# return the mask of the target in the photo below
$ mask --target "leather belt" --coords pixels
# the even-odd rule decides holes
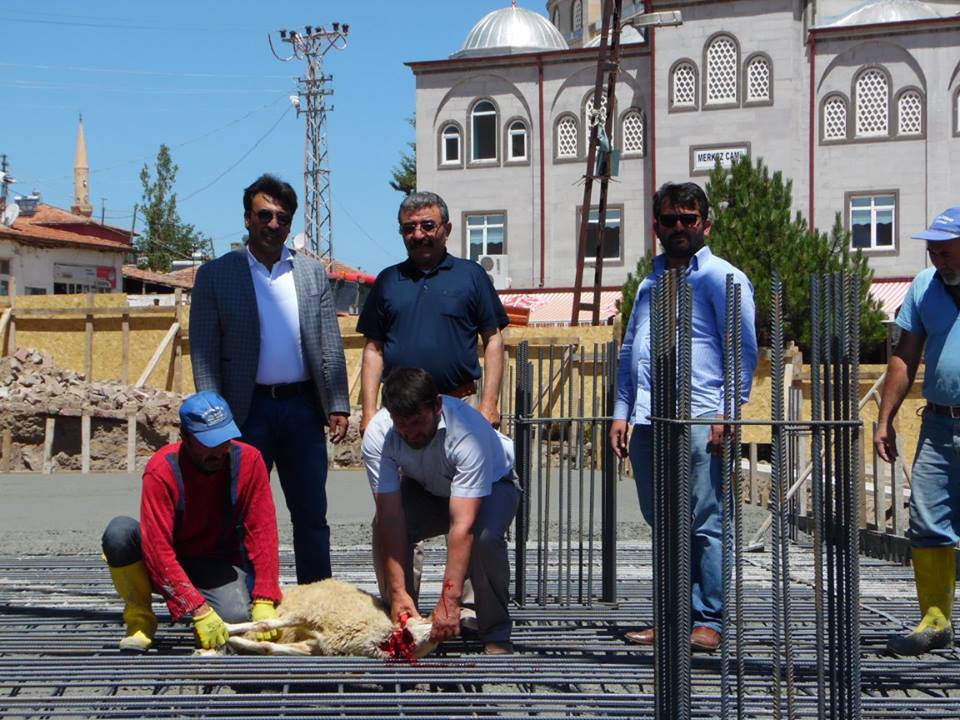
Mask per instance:
[[[948,416],[954,419],[960,419],[960,406],[948,406],[936,404],[937,403],[928,402],[926,408],[938,414]]]
[[[477,393],[477,387],[475,381],[470,381],[444,394],[461,399],[473,395]]]
[[[255,384],[255,392],[259,394],[269,395],[272,399],[288,399],[309,391],[310,385],[310,381],[300,381],[302,382],[269,385],[259,384]]]

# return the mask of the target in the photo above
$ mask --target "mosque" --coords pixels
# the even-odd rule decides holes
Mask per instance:
[[[958,203],[960,146],[960,0],[872,0],[859,4],[835,0],[624,0],[623,15],[680,10],[679,26],[623,30],[620,72],[612,107],[601,106],[614,117],[613,145],[621,152],[619,175],[610,185],[604,242],[603,286],[618,287],[652,244],[651,195],[663,181],[704,181],[717,156],[725,163],[746,153],[793,181],[794,208],[827,232],[838,212],[852,233],[852,244],[866,253],[880,283],[893,287],[925,266],[924,243],[910,239],[944,208]],[[570,288],[574,282],[578,225],[599,38],[602,0],[547,0],[544,15],[512,5],[482,17],[450,58],[408,62],[415,76],[418,188],[438,190],[449,204],[453,229],[448,246],[455,255],[485,260],[498,289]]]

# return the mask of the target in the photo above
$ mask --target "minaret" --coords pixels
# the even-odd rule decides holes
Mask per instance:
[[[70,210],[75,214],[91,217],[93,209],[89,199],[89,170],[82,118],[81,114],[79,121],[76,148],[74,174],[74,203]]]

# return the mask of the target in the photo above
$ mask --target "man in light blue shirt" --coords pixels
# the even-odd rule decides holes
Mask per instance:
[[[913,281],[895,322],[902,329],[897,346],[888,362],[873,445],[882,459],[892,463],[898,455],[893,421],[914,380],[921,358],[926,362],[922,395],[926,401],[911,478],[909,538],[921,616],[920,624],[906,636],[890,635],[886,648],[895,655],[912,656],[954,645],[951,618],[956,580],[955,548],[960,542],[960,206],[943,211],[926,230],[912,236],[927,242],[927,252],[933,266],[922,271]]]
[[[508,607],[510,570],[505,534],[515,515],[519,500],[511,441],[494,429],[483,414],[455,397],[439,395],[430,373],[420,368],[395,368],[384,382],[382,397],[384,408],[375,415],[365,430],[362,447],[367,473],[376,504],[374,527],[374,561],[381,593],[396,623],[404,616],[419,617],[413,561],[414,546],[421,540],[447,534],[447,558],[440,598],[432,613],[432,639],[439,642],[459,635],[464,581],[469,577],[474,589],[478,629],[487,655],[513,652],[510,637],[512,625]]]
[[[654,228],[665,250],[653,260],[653,271],[640,283],[620,352],[614,420],[609,436],[615,455],[631,459],[642,513],[649,524],[653,525],[653,433],[649,418],[651,381],[650,300],[655,283],[670,269],[682,269],[693,291],[692,333],[692,416],[697,417],[722,417],[724,410],[724,344],[726,309],[726,278],[730,274],[741,287],[742,335],[742,404],[748,400],[758,357],[754,320],[755,310],[752,286],[744,273],[726,261],[713,255],[704,240],[710,231],[709,205],[704,191],[695,183],[665,184],[654,196]],[[696,650],[713,651],[719,646],[722,615],[722,586],[721,475],[718,453],[722,445],[723,425],[696,425],[692,427],[693,453],[691,472],[692,550],[692,620],[691,646]],[[652,646],[656,635],[653,628],[626,633],[627,641]],[[629,424],[634,427],[628,444],[627,440]]]

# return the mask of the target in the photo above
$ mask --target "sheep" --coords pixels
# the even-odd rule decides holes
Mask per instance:
[[[278,607],[278,619],[228,625],[230,647],[238,652],[256,654],[337,656],[364,656],[373,658],[415,660],[429,654],[438,644],[430,639],[432,626],[427,618],[409,619],[398,627],[393,624],[388,609],[378,598],[346,582],[331,578],[316,582],[284,589],[283,598]],[[276,642],[253,640],[253,633],[280,628],[282,633]]]

